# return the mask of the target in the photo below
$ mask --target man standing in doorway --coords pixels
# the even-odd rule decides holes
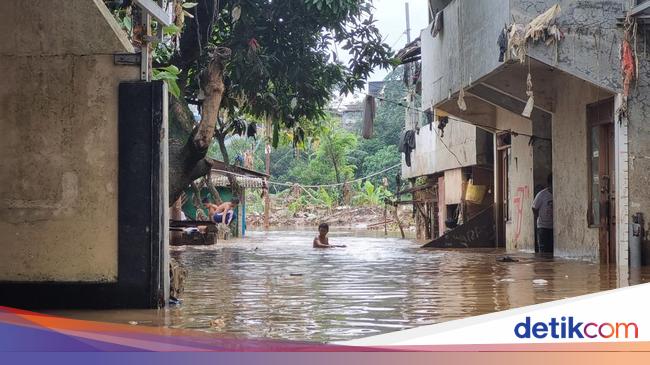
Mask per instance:
[[[553,253],[553,248],[554,244],[553,237],[553,206],[552,183],[552,175],[549,175],[547,180],[548,186],[537,194],[533,202],[532,208],[537,224],[537,235],[539,248],[539,252],[544,253]]]

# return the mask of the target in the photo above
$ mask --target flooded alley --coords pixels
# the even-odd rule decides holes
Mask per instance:
[[[614,268],[577,261],[536,257],[531,254],[508,254],[518,262],[500,262],[506,252],[497,250],[424,250],[412,241],[379,236],[369,237],[367,232],[344,231],[336,228],[331,231],[331,243],[348,245],[340,249],[312,249],[311,243],[314,233],[305,231],[250,232],[247,239],[222,242],[212,246],[187,246],[173,249],[172,256],[188,271],[182,305],[158,311],[97,311],[54,313],[77,318],[179,328],[188,328],[246,338],[267,338],[325,342],[358,338],[606,290],[618,286]],[[641,282],[650,281],[650,273],[645,271],[634,280]]]

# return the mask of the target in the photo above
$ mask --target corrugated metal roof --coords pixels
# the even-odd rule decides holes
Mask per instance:
[[[264,185],[264,181],[262,178],[246,177],[236,176],[237,183],[242,187],[247,188],[262,188]],[[220,187],[226,187],[230,186],[228,178],[224,175],[215,174],[211,176],[211,181],[215,186]]]

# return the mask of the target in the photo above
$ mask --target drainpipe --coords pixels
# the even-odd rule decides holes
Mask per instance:
[[[643,218],[642,213],[637,213],[633,215],[630,229],[629,248],[629,264],[630,268],[638,268],[642,266],[641,256],[641,244],[643,236]]]

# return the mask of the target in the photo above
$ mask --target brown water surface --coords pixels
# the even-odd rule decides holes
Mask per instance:
[[[219,243],[213,246],[173,248],[171,254],[188,272],[182,305],[155,311],[71,311],[54,313],[78,318],[146,325],[188,328],[243,337],[258,337],[325,342],[358,338],[601,291],[617,287],[618,279],[614,268],[586,262],[538,257],[531,254],[508,254],[519,262],[499,262],[506,252],[499,250],[424,250],[412,241],[380,236],[370,237],[353,232],[332,230],[330,243],[348,245],[340,249],[314,249],[310,246],[315,232],[304,231],[250,232],[247,239]],[[633,283],[650,281],[650,271],[635,272]]]

